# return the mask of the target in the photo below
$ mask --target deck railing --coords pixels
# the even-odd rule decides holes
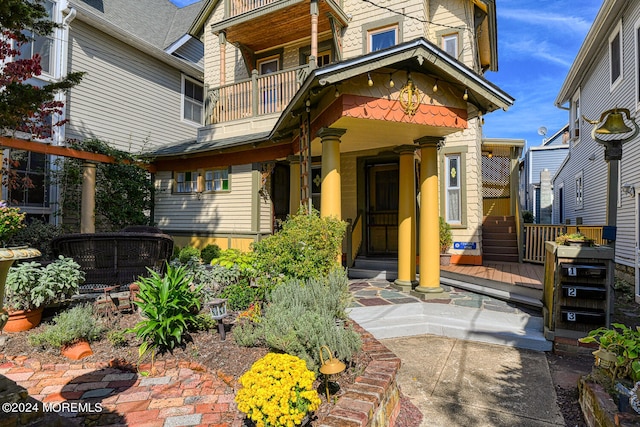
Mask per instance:
[[[229,6],[228,17],[233,17],[259,8],[276,2],[277,0],[227,0]]]
[[[275,113],[283,111],[294,96],[308,73],[308,65],[302,66],[260,76],[256,70],[253,71],[251,78],[215,88],[209,90],[207,104],[207,124],[212,124]]]
[[[544,263],[545,259],[545,241],[554,241],[560,235],[564,233],[572,233],[581,232],[589,238],[594,240],[595,245],[601,245],[605,243],[602,237],[603,225],[574,225],[524,224],[524,252],[523,261],[535,263]]]

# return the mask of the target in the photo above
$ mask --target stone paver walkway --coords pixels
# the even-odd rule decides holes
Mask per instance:
[[[240,427],[243,423],[243,416],[237,411],[234,399],[233,379],[207,372],[201,365],[187,362],[156,362],[154,375],[144,376],[122,367],[111,366],[107,363],[75,364],[46,364],[24,357],[17,357],[0,366],[0,394],[6,393],[7,378],[16,382],[18,386],[15,403],[7,405],[12,400],[0,399],[4,403],[0,411],[0,427],[22,425],[41,419],[45,426],[116,425],[135,427],[222,426]],[[142,365],[141,372],[151,367]]]

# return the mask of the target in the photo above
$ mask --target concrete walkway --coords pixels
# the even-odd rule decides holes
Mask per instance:
[[[556,402],[556,395],[545,354],[541,352],[430,335],[380,340],[383,344],[401,358],[402,364],[397,379],[402,392],[423,413],[422,427],[465,427],[564,426],[564,420]]]

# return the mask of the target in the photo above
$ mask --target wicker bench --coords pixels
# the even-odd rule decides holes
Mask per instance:
[[[60,255],[72,258],[81,266],[81,270],[85,272],[85,282],[80,288],[80,293],[101,293],[107,288],[119,287],[120,291],[128,290],[129,284],[137,280],[138,276],[145,276],[149,274],[148,268],[161,273],[165,271],[166,263],[171,257],[173,249],[173,240],[169,235],[158,233],[134,232],[123,232],[109,233],[83,233],[62,235],[53,239],[51,244],[53,253],[56,257]]]

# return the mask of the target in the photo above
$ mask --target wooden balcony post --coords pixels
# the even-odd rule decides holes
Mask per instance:
[[[255,68],[252,72],[251,77],[252,103],[252,116],[255,117],[258,115],[258,104],[259,100],[258,85],[258,72]]]
[[[226,34],[223,30],[219,33],[220,55],[220,73],[219,78],[220,82],[220,86],[224,86],[226,83]]]
[[[311,50],[310,54],[312,58],[316,59],[316,63],[317,65],[318,47],[318,4],[317,0],[311,0],[310,4],[311,22]],[[312,67],[315,68],[315,67],[312,63]]]

